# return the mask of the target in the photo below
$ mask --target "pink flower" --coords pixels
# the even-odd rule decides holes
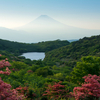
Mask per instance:
[[[86,80],[85,81],[82,85],[81,87],[74,87],[73,92],[74,93],[70,93],[77,99],[75,100],[79,100],[79,99],[91,96],[99,98],[100,96],[100,86],[99,79],[100,81],[100,76],[88,74],[88,76],[86,76],[82,77]]]

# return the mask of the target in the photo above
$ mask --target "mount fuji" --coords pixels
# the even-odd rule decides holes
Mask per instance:
[[[42,15],[40,16],[31,22],[21,27],[17,28],[19,30],[23,30],[29,32],[39,32],[40,30],[43,31],[49,30],[49,31],[58,29],[61,28],[59,29],[66,27],[66,25],[65,25],[61,23],[46,15]],[[68,27],[69,26],[67,26],[67,27]]]
[[[34,20],[27,24],[23,26],[19,27],[15,29],[9,29],[2,27],[0,27],[0,37],[3,39],[5,39],[13,41],[23,42],[32,43],[36,42],[47,41],[59,39],[64,40],[79,39],[85,37],[89,37],[93,35],[98,35],[100,34],[100,30],[83,29],[81,28],[70,26],[64,24],[46,15],[42,15],[40,16]]]
[[[36,39],[42,41],[40,40],[44,41],[47,40],[62,39],[66,40],[67,38],[67,40],[70,39],[77,39],[82,38],[86,36],[96,35],[100,34],[100,30],[83,29],[81,28],[70,26],[64,24],[46,15],[42,15],[40,16],[34,20],[27,24],[21,27],[17,28],[17,30],[19,30],[24,31],[30,33],[28,34],[34,38],[32,39]]]

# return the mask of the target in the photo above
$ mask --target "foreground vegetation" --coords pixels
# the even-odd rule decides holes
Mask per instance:
[[[45,57],[44,61],[40,60],[35,60],[25,59],[24,57],[20,57],[15,54],[13,53],[15,52],[10,52],[8,49],[7,51],[1,50],[0,53],[1,53],[0,58],[0,78],[1,76],[0,83],[0,92],[1,90],[0,96],[0,100],[9,100],[7,99],[14,100],[99,100],[100,98],[100,65],[99,48],[92,53],[93,49],[99,46],[95,45],[98,43],[99,45],[100,37],[100,36],[93,36],[95,37],[85,38],[81,39],[81,40],[74,42],[71,43],[67,46],[62,47],[49,52],[47,52],[46,59]],[[88,54],[84,49],[78,48],[79,52],[80,55],[83,49],[84,54],[80,56],[79,57],[77,52],[76,54],[77,49],[74,48],[81,45],[85,45],[86,45],[86,41],[85,44],[83,43],[86,39],[87,43]],[[55,50],[57,51],[54,53],[59,53],[59,49],[62,57],[61,59],[59,56],[54,57],[57,54],[52,55]],[[69,55],[67,54],[66,53],[69,49],[70,49],[70,56],[71,58],[68,58]],[[71,55],[76,55],[77,59],[73,57],[73,59]],[[66,56],[63,57],[65,51]],[[75,51],[71,51],[72,50],[69,48],[71,48]],[[51,54],[50,58],[48,58],[50,54]],[[92,42],[93,41],[92,45],[90,42]],[[61,54],[61,49],[62,49],[62,53]],[[66,51],[65,50],[66,47]]]
[[[69,67],[65,66],[63,68],[57,67],[55,65],[51,67],[52,66],[48,66],[34,65],[30,66],[22,62],[13,61],[12,63],[9,63],[7,58],[5,58],[5,60],[1,60],[0,63],[0,67],[2,70],[1,72],[0,70],[1,81],[0,86],[1,86],[0,90],[2,94],[0,94],[0,98],[5,98],[0,100],[5,100],[10,98],[12,100],[22,100],[26,99],[33,100],[52,100],[50,99],[58,100],[63,99],[61,100],[73,99],[80,100],[84,99],[83,100],[87,98],[87,100],[98,100],[100,96],[100,76],[96,76],[100,74],[100,57],[96,57],[86,56],[88,57],[83,57],[81,62],[78,62],[76,67],[74,67],[72,71],[69,71]],[[7,67],[5,71],[5,69],[6,65]],[[8,90],[8,93],[5,93],[5,91],[7,92]],[[5,86],[3,85],[4,83],[5,85]],[[84,79],[81,78],[83,77]],[[1,58],[2,59],[2,55]],[[84,80],[85,78],[85,82]],[[16,99],[15,97],[16,95]]]

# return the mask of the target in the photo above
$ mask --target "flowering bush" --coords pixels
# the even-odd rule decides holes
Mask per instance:
[[[86,98],[88,98],[88,100],[93,100],[94,98],[98,100],[98,99],[100,96],[100,76],[88,74],[88,76],[86,76],[82,77],[86,80],[85,81],[82,85],[81,87],[76,87],[73,89],[73,93],[71,93],[75,98],[77,100],[82,99],[80,100],[84,99],[83,100]]]
[[[1,77],[0,79],[0,100],[23,100],[24,98],[24,96],[23,95],[19,95],[18,92],[19,91],[14,90],[16,89],[11,90],[11,85],[6,83],[1,80]],[[6,67],[6,71],[4,71],[0,70],[0,74],[10,75],[11,72],[8,67],[5,66],[11,66],[9,62],[7,60],[9,59],[6,58],[5,60],[1,60],[0,63],[0,69],[4,69],[2,68]],[[1,54],[0,56],[2,56]]]
[[[33,91],[28,88],[29,87],[24,86],[26,87],[22,87],[20,86],[16,88],[17,92],[18,90],[21,95],[25,95],[26,98],[32,98],[36,97],[36,94],[32,92]]]
[[[11,90],[11,85],[6,83],[4,83],[0,78],[0,100],[23,100],[24,98],[24,96],[23,95],[19,95],[17,91],[15,89]]]
[[[53,99],[55,100],[63,98],[61,99],[66,98],[70,97],[69,96],[68,91],[66,90],[64,85],[61,85],[61,82],[57,83],[55,83],[52,87],[50,83],[50,86],[49,84],[46,91],[45,92],[47,93],[43,94],[43,96],[47,96],[50,100]]]
[[[0,63],[0,69],[1,69],[5,67],[6,67],[6,72],[5,72],[1,70],[0,70],[0,74],[10,75],[11,72],[8,67],[5,66],[10,66],[11,66],[9,62],[7,61],[8,59],[6,57],[6,60],[1,60]]]

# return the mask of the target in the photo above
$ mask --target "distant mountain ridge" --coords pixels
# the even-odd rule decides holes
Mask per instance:
[[[29,34],[30,35],[38,39],[43,40],[49,39],[50,40],[60,39],[67,40],[74,38],[75,39],[84,38],[82,37],[96,35],[100,34],[100,30],[83,29],[81,28],[70,26],[64,24],[46,15],[42,15],[40,16],[34,20],[27,24],[23,26],[18,28],[18,30],[22,30],[28,32]]]
[[[0,28],[0,37],[3,39],[14,41],[20,42],[31,43],[35,43],[41,41],[39,42],[44,41],[50,41],[59,39],[63,40],[78,39],[82,38],[86,36],[89,37],[93,35],[98,35],[100,34],[100,30],[95,30],[85,29],[69,26],[59,22],[59,21],[56,20],[46,15],[42,15],[40,16],[31,22],[21,27],[17,28],[16,29],[16,30],[9,29],[1,27]]]
[[[78,41],[78,39],[70,39],[72,40],[67,40],[70,42]]]
[[[50,17],[46,15],[42,15],[40,16],[34,20],[27,24],[23,26],[18,28],[18,30],[23,30],[29,32],[38,32],[39,30],[44,31],[48,30],[49,28],[49,31],[53,29],[56,29],[66,27],[66,25],[64,25],[64,24],[57,21]]]
[[[9,40],[9,41],[25,42],[25,43],[30,43],[30,42],[32,43],[33,42],[33,38],[32,37],[28,35],[28,33],[24,31],[18,31],[13,29],[9,29],[4,27],[0,27],[0,37],[1,39]],[[29,41],[28,38],[30,38]],[[30,37],[31,37],[31,38]]]

